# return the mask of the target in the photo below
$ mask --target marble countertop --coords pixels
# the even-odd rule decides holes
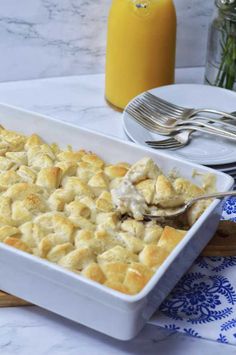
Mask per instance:
[[[105,60],[107,25],[107,17],[112,0],[101,0],[97,1],[91,0],[21,0],[18,7],[19,0],[1,1],[0,14],[0,47],[1,53],[0,62],[1,66],[0,81],[17,80],[28,78],[40,78],[45,77],[99,73],[104,72]],[[174,0],[178,20],[176,61],[177,67],[204,65],[206,55],[208,27],[214,6],[214,0],[188,1],[186,6],[186,0]]]
[[[204,354],[224,355],[235,354],[235,347],[221,344],[191,337],[181,334],[168,331],[148,324],[134,340],[127,342],[123,342],[113,339],[49,312],[40,308],[31,306],[30,307],[0,308],[0,354],[39,355],[43,354],[58,355],[65,355],[144,354],[172,354],[176,355],[189,354],[193,355]],[[104,98],[104,75],[78,76],[5,83],[0,83],[0,101],[5,103],[46,114],[62,120],[118,137],[125,140],[127,139],[123,131],[121,123],[121,113],[115,111],[108,106]],[[203,83],[203,68],[190,68],[188,69],[178,69],[176,73],[176,83]]]

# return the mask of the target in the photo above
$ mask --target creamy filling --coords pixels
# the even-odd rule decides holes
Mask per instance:
[[[158,167],[157,167],[152,159],[145,157],[140,160],[132,166],[131,167],[127,173],[125,177],[126,178],[131,182],[134,183],[140,181],[144,179],[149,178],[155,179],[160,173],[160,171]]]
[[[146,202],[145,198],[134,185],[135,183],[147,178],[155,178],[159,175],[160,171],[155,165],[155,163],[149,158],[143,158],[137,163],[133,165],[117,187],[111,190],[111,194],[113,203],[121,214],[128,214],[138,220],[143,220],[143,216],[146,214],[152,214],[158,216],[169,216],[181,209],[181,207],[187,201],[186,196],[178,194],[173,194],[173,196],[163,199],[157,201],[156,205],[149,206]],[[204,178],[204,187],[208,190],[215,190],[215,182],[213,174],[207,174]],[[196,171],[192,174],[198,174]]]
[[[139,192],[128,178],[125,178],[116,189],[112,189],[111,192],[113,202],[117,207],[117,208],[121,213],[122,214],[129,214],[131,213],[135,219],[141,220],[143,219],[143,215],[147,212],[148,207],[145,201],[145,199]]]

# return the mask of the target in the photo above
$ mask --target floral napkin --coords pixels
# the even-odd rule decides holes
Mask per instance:
[[[199,257],[187,273],[183,277],[171,293],[151,319],[150,323],[160,326],[173,331],[182,332],[192,336],[209,339],[224,343],[236,344],[236,255],[229,257]],[[225,201],[222,217],[222,219],[229,219],[236,222],[236,198],[232,197]]]

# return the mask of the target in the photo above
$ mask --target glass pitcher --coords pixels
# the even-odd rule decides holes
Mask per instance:
[[[206,68],[205,75],[205,83],[232,90],[236,90],[236,0],[215,0],[215,13],[209,29],[208,44]]]
[[[107,101],[119,109],[123,109],[133,97],[141,93],[152,88],[174,83],[176,35],[176,14],[174,5],[172,0],[113,0],[109,15],[108,22],[107,48],[106,55],[106,85],[105,94]]]

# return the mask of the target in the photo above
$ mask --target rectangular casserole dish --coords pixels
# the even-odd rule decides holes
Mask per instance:
[[[142,291],[134,296],[126,295],[105,287],[101,285],[49,262],[0,243],[0,289],[75,321],[120,340],[128,340],[132,338],[138,333],[178,281],[211,238],[217,227],[221,212],[221,201],[215,200],[205,211],[157,271]],[[233,186],[233,179],[229,176],[220,172],[176,158],[172,158],[163,153],[80,128],[74,125],[64,123],[45,116],[0,104],[0,123],[7,128],[27,134],[37,133],[47,142],[57,142],[64,148],[68,143],[75,149],[81,148],[93,151],[109,163],[121,161],[132,163],[145,156],[152,158],[162,170],[166,173],[175,168],[181,176],[196,182],[196,178],[192,179],[192,171],[196,170],[201,173],[212,173],[216,175],[218,191],[227,191]]]

